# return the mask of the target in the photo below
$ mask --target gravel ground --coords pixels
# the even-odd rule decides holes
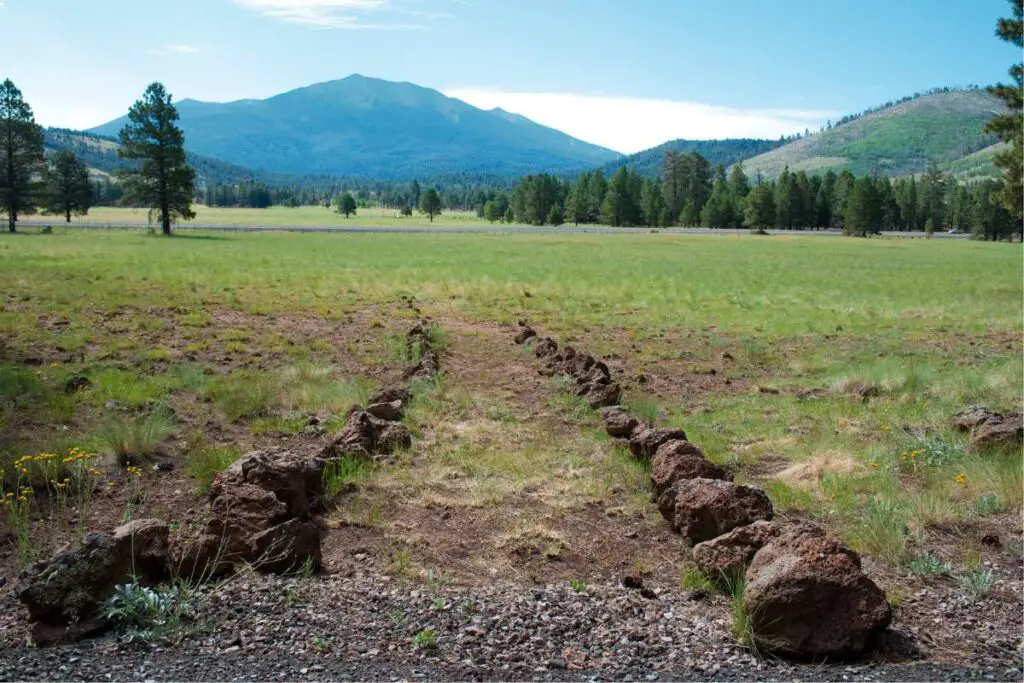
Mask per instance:
[[[112,635],[77,645],[38,650],[18,644],[25,628],[12,594],[0,599],[5,646],[0,655],[0,680],[384,680],[740,680],[1022,680],[1024,673],[1019,658],[979,658],[969,667],[928,660],[814,666],[759,659],[731,639],[729,604],[723,597],[668,590],[650,598],[616,584],[588,587],[579,593],[566,584],[532,588],[499,584],[470,588],[400,583],[385,575],[369,574],[350,577],[287,578],[243,574],[203,596],[196,612],[204,619],[197,632],[172,646],[156,647],[138,643],[121,643]],[[418,647],[412,639],[425,629],[435,629],[437,648]],[[1013,641],[1021,634],[1005,634]]]

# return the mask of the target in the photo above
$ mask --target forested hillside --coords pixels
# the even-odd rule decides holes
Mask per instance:
[[[720,164],[726,166],[763,154],[786,143],[785,139],[774,140],[741,138],[717,140],[692,140],[680,139],[671,141],[606,164],[600,170],[609,178],[621,167],[626,167],[646,177],[653,177],[660,174],[666,152],[686,154],[692,152],[697,152],[713,165]]]
[[[811,173],[848,170],[857,175],[878,174],[892,177],[922,173],[932,164],[946,164],[955,162],[995,143],[995,136],[985,133],[984,126],[995,115],[1005,110],[1003,104],[983,89],[943,89],[874,110],[862,116],[845,119],[823,131],[802,138],[743,162],[747,172],[775,179],[787,167],[793,172],[802,170]]]

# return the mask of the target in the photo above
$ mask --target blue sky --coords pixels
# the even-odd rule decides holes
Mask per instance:
[[[677,137],[779,136],[931,86],[1003,81],[1016,49],[992,37],[996,19],[1010,12],[1004,0],[346,0],[0,0],[0,32],[5,40],[0,78],[9,77],[22,89],[42,124],[85,128],[122,115],[150,81],[162,80],[177,97],[216,101],[268,96],[294,88],[355,73],[429,86],[483,107],[500,106],[618,151],[631,152]]]

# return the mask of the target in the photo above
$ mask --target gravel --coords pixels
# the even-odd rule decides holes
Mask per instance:
[[[0,624],[6,632],[0,658],[0,680],[302,680],[612,680],[635,681],[678,680],[1021,680],[1024,676],[1018,652],[1003,658],[984,657],[970,667],[924,660],[901,663],[878,661],[822,666],[761,659],[732,640],[729,602],[723,597],[683,591],[661,591],[653,598],[614,583],[576,590],[565,584],[531,587],[495,584],[473,588],[393,581],[388,575],[371,572],[361,575],[302,578],[241,574],[199,597],[197,631],[172,645],[155,646],[121,642],[113,635],[71,646],[37,649],[23,645],[24,622],[9,617]],[[414,637],[428,628],[435,631],[437,648],[416,646]],[[1,612],[11,615],[20,611],[12,594],[0,598]]]

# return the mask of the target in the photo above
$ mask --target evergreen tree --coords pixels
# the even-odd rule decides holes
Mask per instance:
[[[588,200],[588,190],[591,173],[583,173],[577,179],[568,192],[565,203],[565,216],[572,221],[574,225],[578,225],[582,222],[585,223],[589,221]],[[598,170],[594,173],[600,173]]]
[[[72,214],[86,215],[92,203],[92,188],[87,166],[69,150],[61,150],[56,156],[52,164],[47,166],[44,173],[44,179],[47,195],[47,213],[62,214],[70,224]]]
[[[38,191],[37,177],[44,167],[43,130],[35,121],[31,107],[25,102],[20,91],[8,78],[0,86],[0,206],[7,215],[9,231],[14,233],[19,215],[34,213]]]
[[[661,224],[662,215],[665,210],[663,195],[663,190],[660,180],[647,181],[643,185],[641,196],[643,219],[644,224],[652,227]]]
[[[585,222],[590,223],[598,223],[601,217],[605,199],[608,188],[608,184],[604,176],[601,172],[598,171],[591,174],[588,182],[587,191],[587,218]]]
[[[931,224],[932,228],[930,232],[940,228],[943,224],[946,216],[946,210],[945,201],[947,180],[943,173],[933,163],[921,178],[918,188],[918,212],[927,224]]]
[[[484,216],[490,223],[494,223],[503,220],[504,213],[498,203],[494,200],[485,203],[484,208]]]
[[[829,170],[821,179],[815,199],[814,210],[814,227],[819,228],[828,228],[832,222],[832,212],[835,201],[835,192],[837,177],[833,171]]]
[[[356,200],[355,199],[350,192],[344,192],[336,197],[334,202],[336,207],[336,212],[344,215],[346,219],[352,214],[356,214],[357,208]]]
[[[506,223],[511,224],[515,222],[515,217],[513,209],[511,205],[507,209],[505,214],[504,219]]]
[[[1017,61],[1009,70],[1013,84],[999,84],[987,89],[1007,105],[1007,113],[995,117],[986,125],[986,131],[998,135],[1000,139],[1008,144],[1008,149],[995,155],[994,162],[1003,172],[1003,183],[996,195],[1003,206],[1020,225],[1021,238],[1024,242],[1024,186],[1024,118],[1021,113],[1024,103],[1024,61]],[[1009,0],[1013,17],[999,19],[996,30],[997,37],[1016,46],[1019,52],[1024,46],[1024,0]]]
[[[750,188],[749,181],[743,169],[742,162],[738,162],[732,167],[729,177],[729,186],[730,198],[734,211],[734,226],[738,228],[742,227],[747,197],[750,192]]]
[[[616,173],[608,187],[602,209],[602,222],[612,226],[628,226],[636,224],[639,212],[636,198],[632,195],[633,184],[630,174],[625,167],[621,167]]]
[[[874,180],[870,177],[865,176],[856,180],[854,184],[846,205],[844,215],[844,230],[847,234],[865,236],[880,232],[882,215],[877,188]]]
[[[776,210],[774,198],[774,188],[768,182],[762,182],[754,187],[748,195],[745,216],[745,224],[753,230],[763,233],[766,229],[774,226],[776,218]]]
[[[564,220],[564,216],[561,204],[559,203],[553,203],[547,217],[547,224],[554,226],[559,226],[563,224]]]
[[[781,229],[791,229],[793,226],[794,208],[793,204],[794,194],[794,182],[793,177],[787,165],[783,170],[776,182],[775,195],[776,216],[775,225]]]
[[[195,215],[190,206],[194,195],[195,172],[186,162],[183,133],[175,124],[179,117],[171,97],[162,84],[153,82],[147,89],[142,99],[133,104],[128,113],[129,122],[120,132],[119,156],[141,162],[140,166],[122,170],[117,173],[125,185],[125,194],[128,199],[158,212],[164,236],[170,235],[172,220],[180,219],[191,220]]]
[[[428,215],[431,223],[435,217],[441,213],[441,199],[435,189],[430,188],[421,194],[419,210]]]
[[[844,219],[848,201],[853,189],[855,182],[855,178],[851,172],[847,170],[843,170],[836,178],[831,214],[830,227],[838,229],[844,229]]]
[[[728,182],[726,178],[724,168],[719,165],[716,169],[716,174],[711,195],[701,211],[701,225],[712,228],[725,228],[731,226],[735,219],[734,208]]]

